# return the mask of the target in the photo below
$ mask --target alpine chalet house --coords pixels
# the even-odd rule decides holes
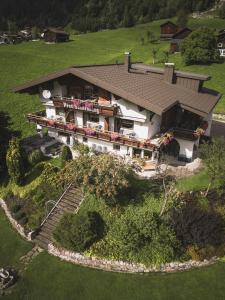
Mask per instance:
[[[160,39],[163,40],[168,40],[172,39],[173,35],[177,33],[179,29],[177,25],[170,21],[168,21],[160,25]]]
[[[53,43],[68,42],[69,40],[69,34],[67,33],[63,30],[59,28],[49,28],[45,30],[44,29],[44,33],[43,37],[45,42],[48,43]]]
[[[35,94],[39,94],[45,110],[41,112],[28,114],[28,120],[36,124],[39,131],[43,128],[48,128],[48,134],[58,140],[71,146],[75,143],[82,143],[89,146],[93,151],[114,153],[122,156],[139,157],[148,160],[156,161],[160,150],[164,150],[184,161],[192,161],[194,151],[198,145],[200,135],[210,136],[212,112],[220,97],[218,93],[204,87],[204,82],[211,78],[208,76],[181,72],[175,70],[173,64],[166,64],[164,69],[152,67],[142,63],[132,63],[130,53],[125,53],[125,64],[118,64],[73,66],[61,71],[53,73],[15,88],[15,92]]]
[[[192,32],[192,30],[186,27],[187,28],[183,28],[178,31],[178,32],[173,35],[170,46],[170,53],[172,53],[179,52],[180,50],[180,45],[185,38],[189,36],[188,35]]]

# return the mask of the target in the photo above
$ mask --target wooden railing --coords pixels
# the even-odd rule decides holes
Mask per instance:
[[[94,138],[97,139],[107,141],[137,148],[140,148],[150,150],[156,148],[156,145],[151,144],[150,140],[142,140],[131,138],[128,136],[120,134],[116,132],[106,131],[100,130],[84,127],[78,126],[73,123],[65,123],[55,120],[46,118],[43,112],[39,112],[34,114],[28,114],[27,118],[31,122],[35,123],[43,127],[53,128],[59,131],[69,133],[76,133],[76,134]]]
[[[68,108],[76,110],[87,111],[96,113],[104,116],[108,116],[108,117],[117,115],[118,111],[118,106],[116,105],[102,105],[97,102],[90,100],[73,99],[65,98],[54,97],[51,99],[55,107],[62,108]]]
[[[175,137],[189,140],[197,140],[198,136],[196,135],[194,130],[185,129],[181,128],[179,128],[173,127],[175,128],[171,128],[169,131],[173,133]]]

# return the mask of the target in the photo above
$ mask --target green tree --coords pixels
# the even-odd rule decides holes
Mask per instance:
[[[9,148],[7,152],[6,161],[9,175],[12,181],[16,183],[17,184],[21,184],[23,181],[25,173],[22,152],[20,145],[20,141],[18,139],[14,138],[9,143]]]
[[[207,190],[205,194],[207,196],[209,190],[212,185],[214,185],[218,190],[219,191],[224,188],[225,184],[225,150],[224,152],[225,146],[225,142],[223,138],[219,138],[212,141],[212,143],[205,143],[201,146],[200,150],[201,152],[201,156],[204,162],[209,179],[209,182]]]
[[[127,6],[125,9],[123,22],[123,26],[126,27],[132,27],[134,24],[134,19],[131,13],[130,12],[129,8]]]
[[[64,166],[66,162],[67,162],[73,159],[72,153],[70,149],[66,144],[65,147],[64,145],[62,150],[61,157],[61,162],[62,166]]]
[[[199,28],[191,33],[182,43],[181,46],[181,51],[184,61],[187,65],[196,64],[206,64],[216,62],[220,61],[219,60],[219,53],[217,49],[217,41],[214,30],[207,28]]]

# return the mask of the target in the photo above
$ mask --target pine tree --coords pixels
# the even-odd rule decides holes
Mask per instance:
[[[14,138],[9,142],[9,148],[7,152],[6,161],[7,166],[8,170],[8,173],[12,181],[19,185],[22,184],[24,177],[25,172],[24,168],[24,164],[22,155],[22,151],[20,146],[20,142],[18,139]]]

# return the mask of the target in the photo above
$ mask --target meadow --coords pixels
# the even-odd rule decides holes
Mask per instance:
[[[71,41],[67,43],[51,45],[46,44],[42,41],[38,42],[31,42],[14,45],[0,45],[0,111],[8,114],[11,119],[11,128],[20,132],[22,137],[29,136],[35,132],[34,126],[28,124],[25,117],[27,113],[41,109],[41,105],[37,96],[33,96],[24,94],[16,94],[12,92],[12,88],[27,81],[37,78],[48,73],[74,65],[86,64],[109,63],[122,62],[124,51],[131,51],[133,61],[142,61],[146,63],[152,64],[152,48],[158,49],[156,64],[158,66],[163,66],[163,61],[164,51],[169,49],[169,42],[163,42],[149,43],[147,40],[147,32],[152,31],[158,38],[160,25],[165,20],[161,20],[131,28],[125,28],[71,36]],[[224,77],[225,63],[202,66],[185,66],[179,53],[170,56],[169,61],[175,63],[177,69],[211,75],[213,79],[205,85],[216,90],[221,93],[225,93]],[[217,19],[191,19],[188,26],[193,29],[203,26],[207,26],[211,28],[218,29],[225,28],[225,20]],[[216,107],[216,112],[225,113],[225,96]],[[144,38],[144,46],[141,42],[141,38]]]

